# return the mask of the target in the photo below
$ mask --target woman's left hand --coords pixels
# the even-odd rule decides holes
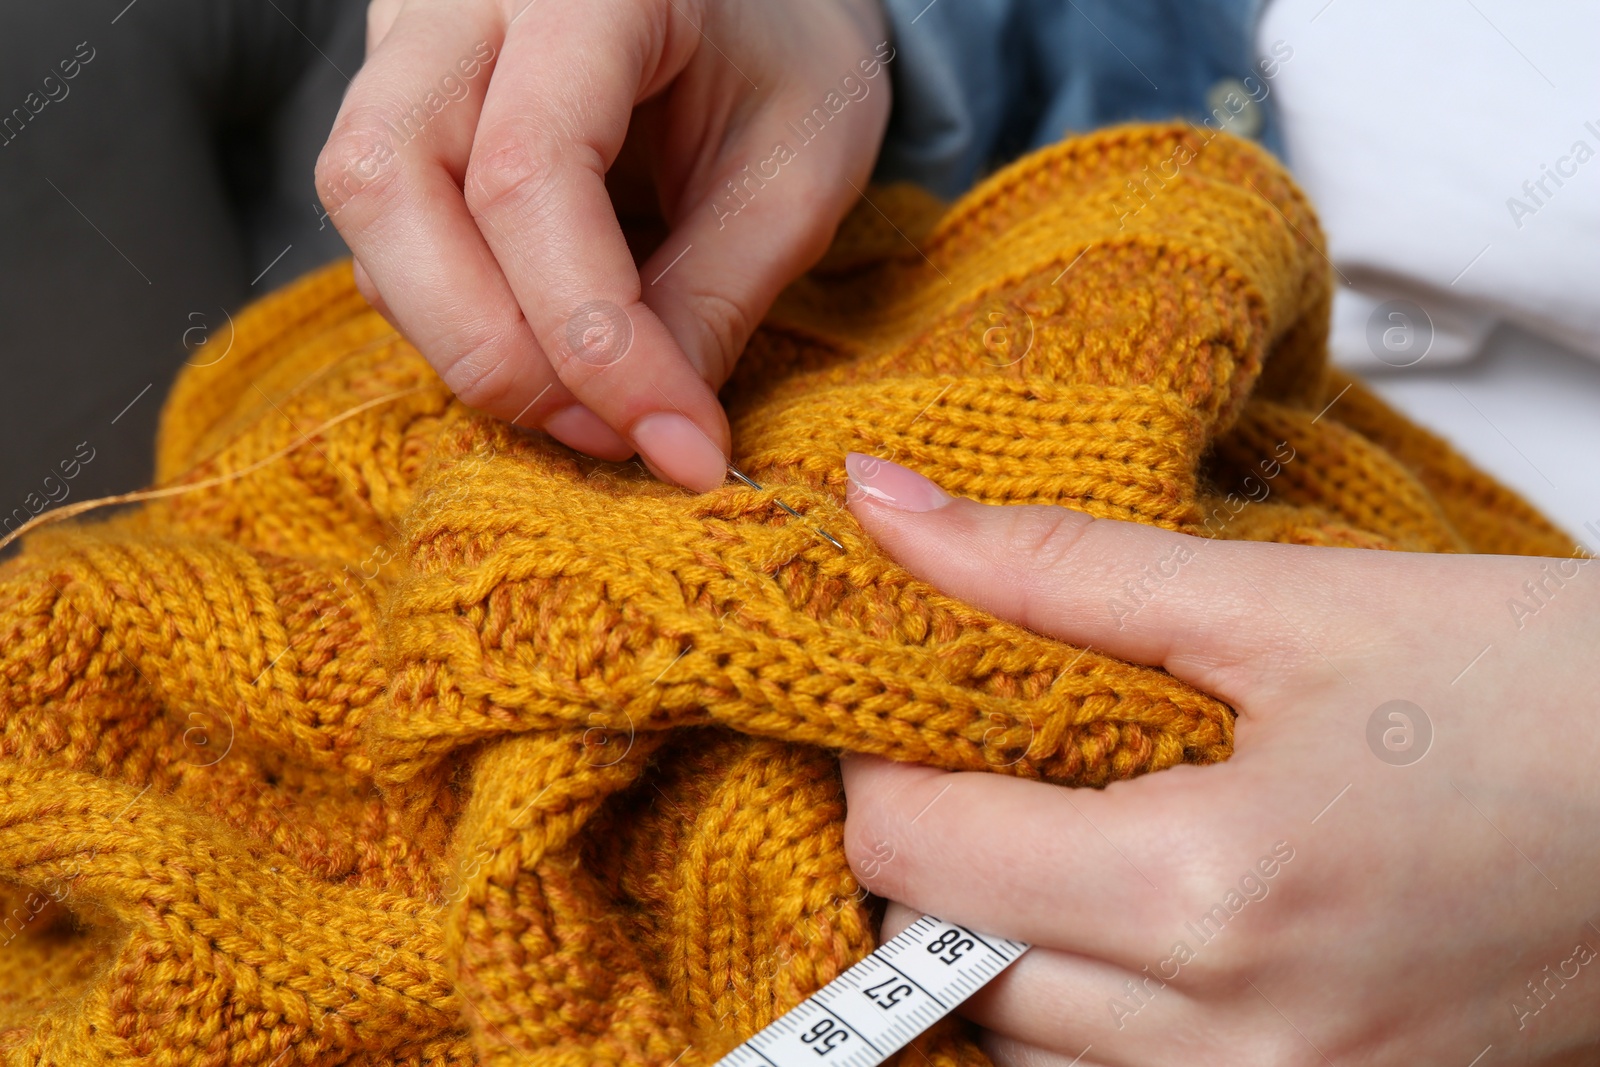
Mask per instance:
[[[1184,766],[1091,791],[984,773],[951,773],[857,756],[845,760],[848,852],[863,884],[892,901],[885,936],[922,912],[1036,946],[965,1005],[997,1063],[1056,1067],[1130,1064],[1455,1065],[1594,1063],[1600,1025],[1600,791],[1600,708],[1594,666],[1600,645],[1600,566],[1589,560],[1413,554],[1210,540],[1046,506],[995,507],[947,496],[920,476],[882,460],[852,455],[850,507],[868,532],[908,569],[956,597],[1042,633],[1166,671],[1237,709],[1236,754],[1221,766]],[[1134,598],[1126,586],[1174,557],[1183,564]]]

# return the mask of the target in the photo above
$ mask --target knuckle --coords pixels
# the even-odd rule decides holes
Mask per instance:
[[[454,353],[438,367],[440,376],[462,402],[478,410],[493,412],[509,399],[516,377],[514,370],[519,354],[512,330],[484,325],[475,325],[442,342],[441,348]]]
[[[1245,1045],[1252,1050],[1249,1059],[1242,1062],[1279,1067],[1326,1067],[1326,1061],[1318,1050],[1308,1046],[1305,1040],[1291,1029],[1274,1027],[1270,1032],[1244,1038]]]
[[[1212,847],[1178,845],[1165,859],[1159,874],[1162,886],[1170,886],[1170,902],[1175,914],[1190,919],[1203,912],[1220,899],[1234,872],[1219,860]]]
[[[1223,849],[1215,856],[1187,858],[1159,872],[1163,886],[1174,886],[1163,912],[1163,924],[1187,931],[1195,956],[1183,967],[1184,973],[1205,986],[1233,985],[1254,974],[1271,957],[1273,940],[1281,933],[1274,911],[1263,904],[1272,890],[1260,880],[1252,877],[1246,861],[1230,862],[1220,858],[1221,854],[1236,856],[1244,853]]]
[[[1082,545],[1085,536],[1096,520],[1082,513],[1058,506],[1023,505],[1008,510],[1008,523],[1003,542],[1015,557],[1022,561],[1025,572],[1045,576],[1048,581],[1069,562]]]
[[[1232,988],[1243,983],[1244,979],[1256,973],[1245,947],[1246,930],[1228,929],[1223,936],[1207,934],[1214,941],[1194,946],[1194,959],[1183,969],[1184,977],[1202,989]],[[1213,917],[1207,922],[1216,922]]]
[[[404,6],[407,0],[371,0],[367,9],[367,17],[369,25],[376,22],[383,26],[391,22]]]
[[[644,54],[660,56],[687,49],[704,49],[702,27],[711,32],[708,22],[715,20],[718,13],[709,9],[707,0],[622,0],[622,8],[637,22],[641,35],[639,43]]]
[[[337,217],[340,211],[355,203],[380,207],[392,197],[398,184],[399,169],[395,164],[397,153],[387,127],[377,112],[371,109],[359,109],[342,118],[320,153],[315,165],[314,176],[319,197],[331,216]]]
[[[837,191],[819,182],[803,182],[797,184],[788,207],[802,220],[808,221],[796,243],[802,268],[808,268],[820,260],[832,245],[840,223],[851,202],[842,199]]]
[[[369,304],[376,308],[382,304],[383,300],[381,293],[369,273],[364,270],[354,272],[354,282],[358,291]]]
[[[482,147],[476,146],[469,160],[464,183],[464,193],[469,209],[479,215],[515,207],[538,215],[546,211],[553,198],[557,160],[553,149],[535,139],[501,133],[488,135]]]
[[[850,867],[860,884],[879,896],[892,897],[896,886],[896,850],[891,841],[890,829],[883,818],[870,807],[851,805],[847,812],[844,835],[845,854]]]
[[[369,48],[377,43],[392,25],[405,0],[372,0],[367,9],[366,16],[366,29]]]
[[[701,293],[696,298],[697,316],[708,335],[708,350],[703,354],[708,365],[701,369],[708,375],[715,374],[715,385],[724,382],[731,375],[739,355],[753,331],[751,318],[738,303],[717,293]]]
[[[799,272],[807,271],[819,263],[833,245],[838,232],[839,219],[828,219],[827,224],[809,227],[802,235],[796,247],[794,259]],[[801,205],[800,211],[819,210]]]

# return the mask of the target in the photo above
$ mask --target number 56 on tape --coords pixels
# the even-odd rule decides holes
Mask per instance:
[[[1021,942],[982,935],[926,915],[723,1058],[716,1067],[818,1067],[875,1067],[922,1033],[1003,970],[1029,947]]]

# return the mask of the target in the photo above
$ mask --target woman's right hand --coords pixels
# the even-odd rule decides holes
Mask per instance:
[[[618,461],[637,451],[656,474],[700,492],[723,483],[730,431],[716,394],[776,293],[818,259],[873,168],[888,117],[890,48],[878,0],[820,0],[788,4],[699,0],[376,0],[368,11],[368,60],[350,88],[317,166],[318,195],[355,257],[360,291],[421,352],[465,403],[523,426],[538,426],[579,451]],[[638,268],[619,223],[631,175],[669,230]]]

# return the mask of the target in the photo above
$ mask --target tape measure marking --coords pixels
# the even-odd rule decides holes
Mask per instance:
[[[875,1067],[944,1017],[1027,950],[1024,942],[983,936],[961,926],[924,916],[720,1060],[718,1067]]]

